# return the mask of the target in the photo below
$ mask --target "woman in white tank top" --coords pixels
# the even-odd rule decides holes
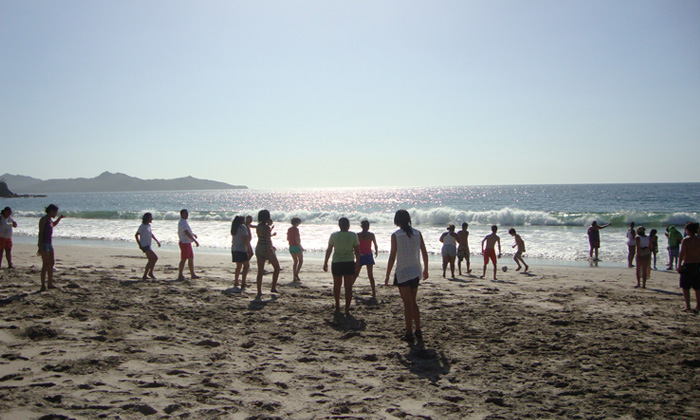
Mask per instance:
[[[396,269],[394,277],[394,284],[398,287],[404,306],[404,315],[406,331],[402,339],[411,342],[416,338],[422,342],[422,332],[420,322],[420,315],[416,300],[418,286],[421,276],[424,281],[428,278],[428,254],[421,233],[411,227],[410,214],[405,210],[400,210],[395,213],[394,223],[401,228],[391,235],[391,248],[386,272],[385,285],[388,286],[392,269],[396,262]],[[422,271],[420,260],[421,255],[423,260]],[[413,330],[415,324],[415,335]]]
[[[636,273],[637,283],[636,288],[640,287],[640,280],[641,282],[641,288],[646,288],[646,279],[650,276],[651,260],[650,238],[645,235],[645,228],[641,226],[637,228],[637,234],[635,239],[636,245]]]

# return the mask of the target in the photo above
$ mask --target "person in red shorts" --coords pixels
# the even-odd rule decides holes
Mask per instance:
[[[494,275],[493,279],[496,280],[497,266],[497,258],[501,259],[501,249],[500,238],[496,234],[498,229],[496,225],[491,226],[492,233],[486,236],[482,241],[481,245],[484,258],[483,275],[480,277],[484,279],[489,261],[490,259],[493,264],[494,270]],[[495,247],[496,243],[498,246],[498,256],[495,252]]]
[[[12,238],[13,228],[17,227],[16,223],[12,218],[12,209],[9,207],[5,207],[0,213],[0,267],[2,263],[3,252],[6,257],[9,269],[15,268],[13,267],[11,254],[12,244]]]
[[[181,218],[178,225],[179,246],[181,251],[181,258],[178,269],[178,280],[185,280],[183,273],[185,264],[187,262],[192,280],[201,278],[195,274],[194,267],[194,254],[192,246],[192,242],[199,248],[197,237],[192,231],[187,220],[188,218],[188,210],[184,209],[180,211]]]

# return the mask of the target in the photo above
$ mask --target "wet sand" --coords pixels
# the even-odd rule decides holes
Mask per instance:
[[[302,283],[291,283],[291,259],[281,252],[280,294],[269,295],[270,275],[265,275],[263,300],[254,301],[255,287],[242,292],[233,289],[233,264],[225,256],[195,252],[199,281],[176,281],[178,254],[160,250],[155,282],[140,281],[145,260],[141,251],[103,247],[57,247],[56,290],[38,293],[41,262],[32,246],[18,243],[13,251],[16,270],[0,270],[0,415],[2,419],[74,418],[301,419],[334,418],[353,419],[700,418],[700,316],[684,312],[677,273],[654,271],[646,289],[635,289],[634,271],[626,269],[532,266],[530,273],[514,273],[512,259],[504,261],[512,270],[498,273],[499,281],[464,275],[451,280],[442,278],[437,257],[431,264],[431,278],[419,287],[425,343],[408,344],[399,340],[403,326],[401,301],[395,287],[379,287],[377,301],[372,300],[365,270],[356,282],[352,316],[334,316],[330,274],[322,271],[321,261],[306,261],[301,274]],[[380,258],[374,272],[382,284],[387,260]],[[480,257],[474,257],[476,272],[481,272]]]

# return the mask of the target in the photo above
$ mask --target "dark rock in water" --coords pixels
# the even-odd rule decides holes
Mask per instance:
[[[363,360],[373,362],[378,361],[378,359],[377,355],[373,354],[368,354],[362,357]]]
[[[242,344],[241,345],[242,348],[247,349],[254,347],[256,344],[255,342],[251,340],[252,341],[247,341]]]

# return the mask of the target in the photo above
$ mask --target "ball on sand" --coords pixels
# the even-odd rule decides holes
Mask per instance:
[[[503,267],[502,265],[502,271],[505,272],[508,270],[508,267],[504,265]]]

